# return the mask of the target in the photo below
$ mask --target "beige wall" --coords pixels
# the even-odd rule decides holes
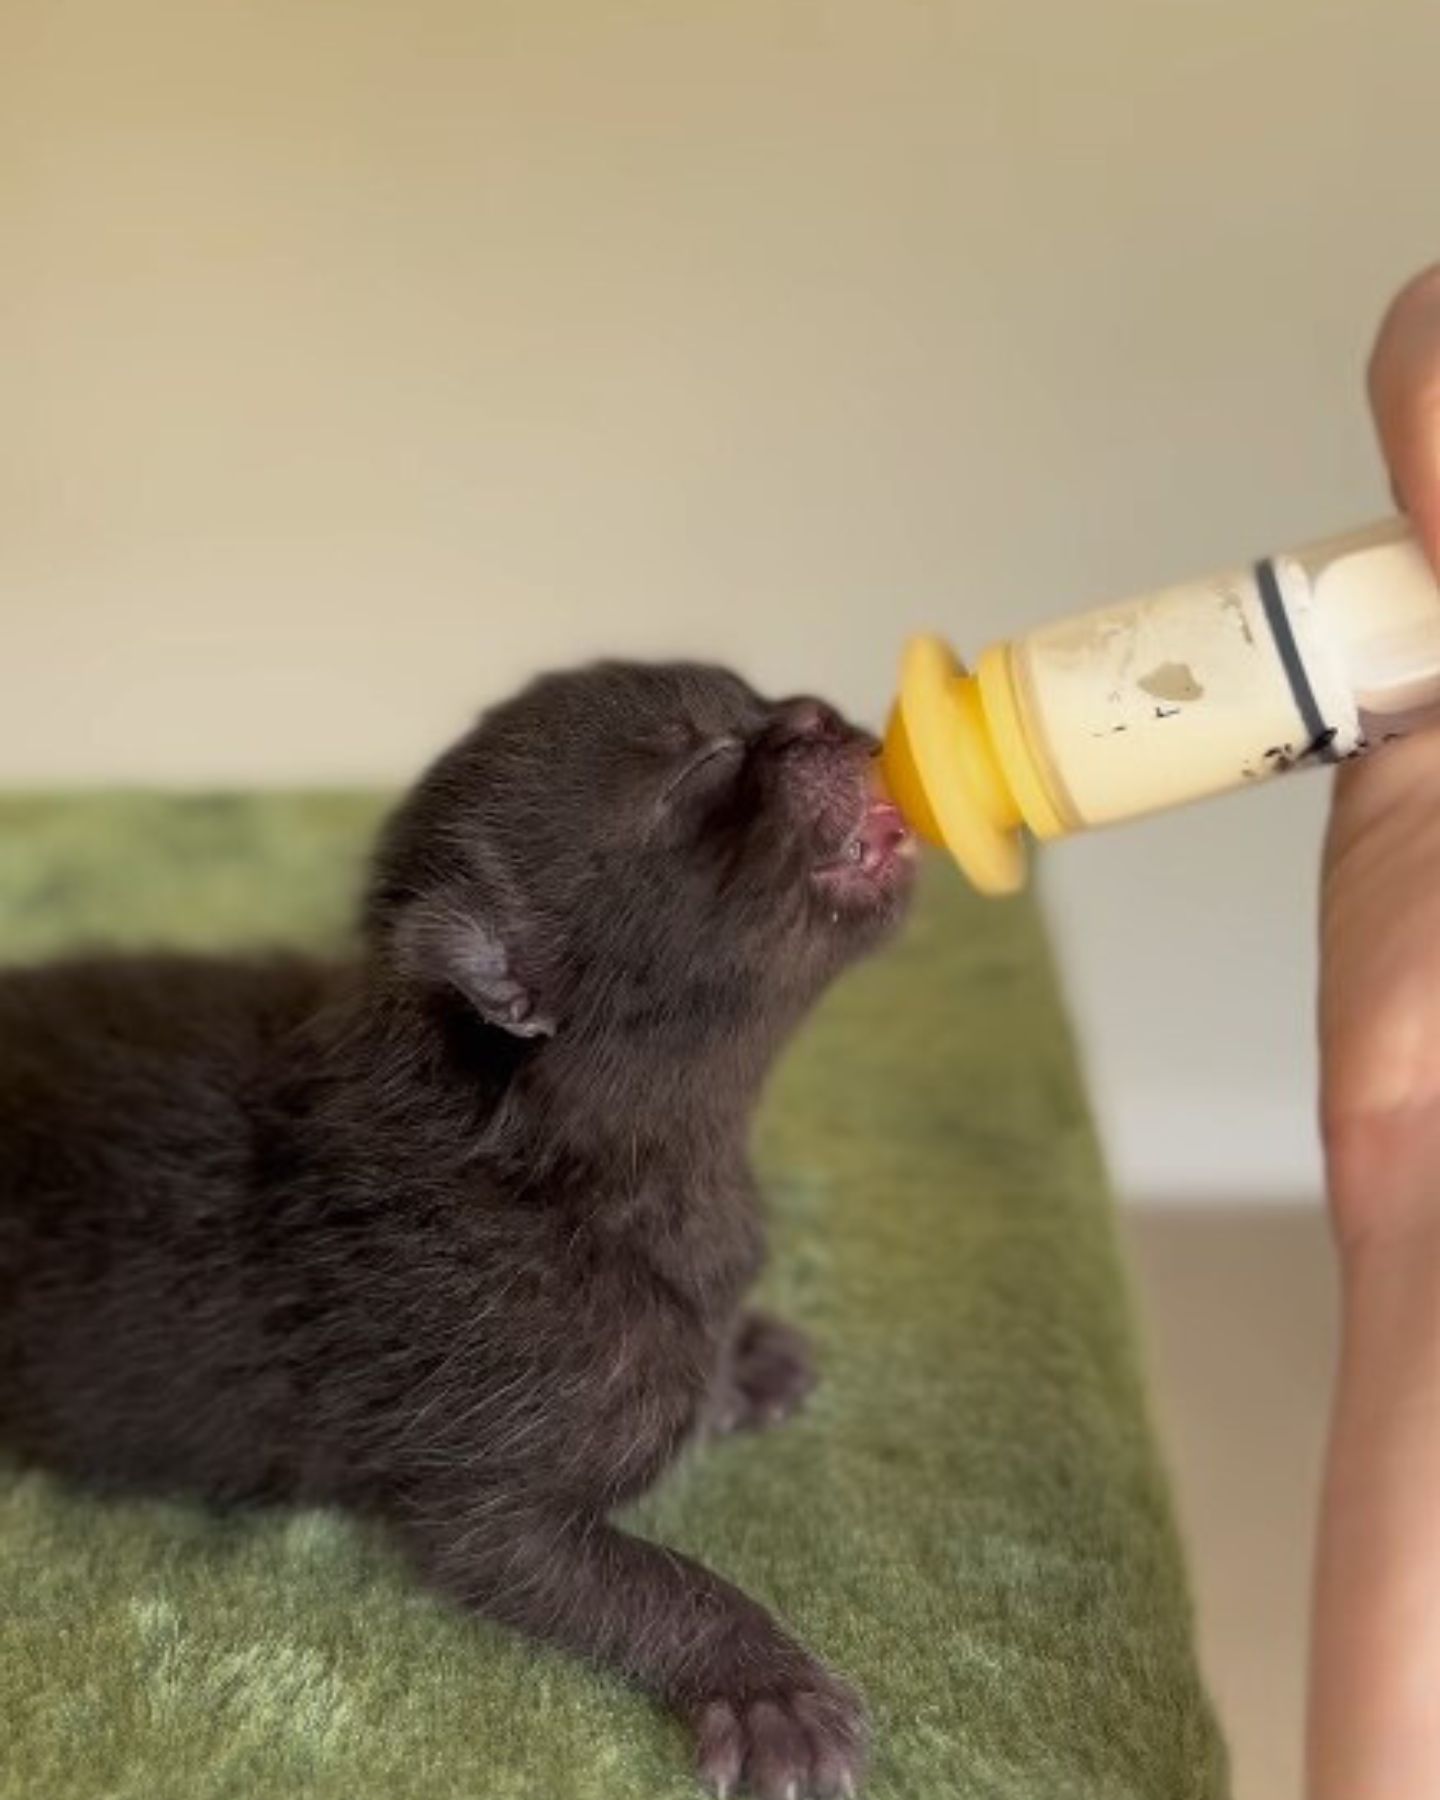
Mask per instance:
[[[1386,290],[1440,247],[1434,90],[1440,10],[1419,0],[678,0],[132,1],[9,0],[0,15],[0,780],[294,781],[402,776],[481,702],[535,666],[602,649],[731,658],[770,686],[814,685],[878,713],[904,630],[937,620],[969,647],[1006,626],[1352,521],[1383,505],[1360,402],[1358,363]],[[1049,885],[1119,1174],[1129,1189],[1302,1184],[1313,1177],[1304,1086],[1307,906],[1318,791],[1237,803],[1055,854]]]

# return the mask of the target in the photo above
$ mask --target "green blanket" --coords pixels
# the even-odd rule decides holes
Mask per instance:
[[[639,1513],[640,1528],[694,1552],[768,1603],[869,1697],[875,1728],[872,1800],[1210,1800],[1225,1793],[1223,1755],[1197,1680],[1182,1568],[1151,1436],[1105,1188],[1042,933],[1030,905],[980,903],[935,867],[905,938],[841,985],[788,1058],[770,1093],[757,1144],[775,1215],[768,1298],[814,1333],[825,1383],[805,1417],[779,1433],[699,1451]],[[446,1611],[405,1579],[383,1547],[329,1514],[212,1517],[182,1504],[100,1504],[30,1472],[0,1476],[0,1794],[34,1800],[692,1800],[682,1733],[614,1680]],[[342,931],[377,802],[364,796],[166,797],[140,795],[0,800],[0,959],[36,958],[82,944],[221,946],[255,941],[331,945]]]

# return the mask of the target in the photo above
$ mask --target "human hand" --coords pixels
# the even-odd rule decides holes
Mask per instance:
[[[1440,732],[1422,733],[1341,771],[1337,777],[1324,866],[1321,947],[1321,1098],[1332,1207],[1341,1247],[1431,1223],[1440,1234]],[[1371,402],[1394,490],[1436,567],[1440,567],[1440,264],[1411,281],[1394,300],[1381,325],[1368,370]]]
[[[1342,1326],[1317,1552],[1308,1721],[1307,1800],[1433,1800],[1440,1786],[1440,1544],[1435,1498],[1440,1491],[1440,733],[1428,731],[1345,768],[1337,777],[1324,865],[1321,952],[1322,1101],[1329,1197],[1340,1255]],[[1433,564],[1440,570],[1440,270],[1440,265],[1406,285],[1382,323],[1370,364],[1370,394],[1393,485]]]

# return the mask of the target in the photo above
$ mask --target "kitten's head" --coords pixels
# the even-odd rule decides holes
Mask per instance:
[[[813,698],[766,702],[731,672],[705,666],[606,664],[545,677],[493,711],[433,766],[393,817],[377,858],[367,914],[372,943],[388,965],[471,1006],[487,1022],[522,1037],[579,1031],[702,1035],[792,1019],[841,966],[877,942],[901,914],[910,888],[912,843],[898,814],[871,786],[875,741]]]

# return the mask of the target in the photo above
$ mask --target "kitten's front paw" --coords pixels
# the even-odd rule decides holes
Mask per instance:
[[[714,1407],[712,1429],[718,1433],[767,1428],[781,1423],[799,1411],[818,1379],[806,1337],[794,1327],[761,1311],[743,1315],[733,1341]]]
[[[772,1691],[710,1698],[697,1709],[695,1724],[698,1774],[719,1800],[744,1792],[760,1800],[847,1800],[856,1793],[865,1762],[866,1733],[864,1710],[853,1692],[815,1665],[813,1685],[779,1686]]]

